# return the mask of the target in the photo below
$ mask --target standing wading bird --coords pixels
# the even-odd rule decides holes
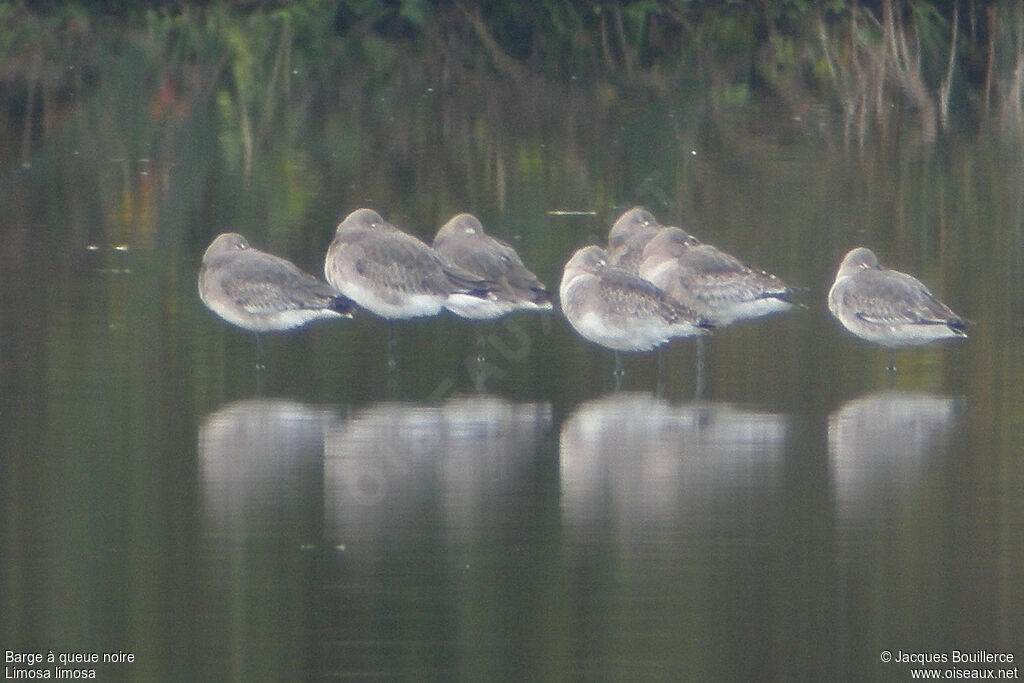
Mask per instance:
[[[598,246],[588,246],[577,251],[565,266],[559,292],[562,311],[573,328],[584,338],[615,352],[615,372],[617,386],[622,374],[620,351],[650,351],[676,338],[706,335],[712,326],[687,307],[673,299],[651,283],[621,268],[609,265],[607,254]]]
[[[324,268],[327,281],[359,306],[389,321],[437,315],[445,307],[472,306],[490,298],[491,283],[447,262],[431,247],[387,222],[373,210],[361,207],[348,215],[337,227],[335,236],[327,251]],[[389,325],[389,366],[394,364],[394,338]]]
[[[302,326],[314,320],[327,318],[352,317],[354,305],[333,287],[302,271],[288,260],[252,248],[242,234],[225,233],[217,236],[204,253],[198,281],[199,297],[209,309],[230,324],[255,333],[257,345],[257,368],[263,368],[263,353],[260,335],[266,332],[283,331]]]
[[[545,286],[523,263],[517,252],[509,245],[485,233],[479,220],[471,214],[462,213],[453,217],[440,228],[433,242],[433,247],[448,262],[491,284],[490,295],[485,299],[473,299],[467,306],[465,301],[451,303],[446,306],[453,314],[474,321],[497,319],[517,310],[540,311],[552,311],[551,296]],[[485,341],[482,331],[477,327],[478,365],[483,362]]]
[[[550,293],[532,272],[526,268],[518,254],[510,245],[486,234],[479,220],[471,214],[461,213],[450,219],[438,232],[433,241],[433,247],[449,263],[459,267],[491,285],[490,294],[486,299],[453,302],[447,306],[456,315],[473,320],[494,319],[516,310],[551,311],[552,305]]]
[[[647,242],[639,269],[640,276],[648,280],[717,326],[725,326],[740,320],[754,319],[792,308],[793,290],[775,275],[750,267],[731,255],[710,244],[704,244],[678,227],[667,227]]]
[[[622,214],[615,222],[609,231],[607,252],[609,264],[636,274],[642,261],[645,245],[663,228],[651,213],[642,207],[633,207]]]
[[[864,340],[887,347],[890,352],[888,371],[892,376],[895,372],[894,356],[896,348],[924,344],[939,340],[953,338],[966,338],[966,322],[947,306],[934,297],[925,285],[911,275],[881,267],[873,251],[859,246],[847,253],[840,265],[834,282],[828,294],[829,311],[848,331]]]
[[[741,320],[755,319],[791,308],[792,289],[776,276],[749,266],[733,256],[709,244],[704,244],[679,227],[665,227],[647,241],[638,271],[640,276],[651,282],[713,324],[717,328]],[[697,339],[698,378],[704,379],[705,349],[702,338]],[[698,394],[703,393],[703,387],[698,386]]]

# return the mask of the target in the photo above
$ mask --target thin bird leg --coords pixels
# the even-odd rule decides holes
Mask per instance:
[[[482,394],[486,393],[486,379],[487,375],[484,369],[483,363],[478,360],[471,372],[471,376],[473,380],[474,388],[474,392],[478,394]]]
[[[473,324],[476,338],[476,354],[470,372],[474,382],[474,389],[476,393],[485,393],[485,382],[487,375],[485,367],[486,361],[486,335],[479,322]]]
[[[486,344],[487,342],[484,330],[483,330],[479,324],[474,326],[476,331],[477,353],[476,359],[479,365],[485,361]]]
[[[255,333],[256,343],[256,363],[255,368],[257,372],[262,372],[266,368],[264,351],[262,343],[262,338],[259,333]]]
[[[696,384],[695,397],[698,401],[703,398],[706,388],[706,349],[704,339],[698,336],[696,339]]]
[[[254,398],[262,398],[264,390],[264,382],[266,373],[258,370],[255,374],[255,381]]]
[[[388,340],[387,349],[388,357],[387,361],[389,370],[393,371],[397,365],[396,350],[397,352],[397,341],[393,322],[389,320],[387,324],[388,330]]]
[[[624,372],[622,365],[621,355],[618,351],[614,351],[614,361],[615,365],[613,373],[614,381],[614,390],[618,391],[621,389]]]
[[[655,396],[659,398],[663,397],[665,393],[666,381],[666,373],[665,368],[666,364],[665,359],[665,347],[661,346],[656,350],[657,358],[657,381],[656,385]]]

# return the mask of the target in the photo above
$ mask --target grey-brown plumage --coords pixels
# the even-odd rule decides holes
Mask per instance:
[[[215,238],[204,254],[198,281],[199,295],[206,306],[224,320],[238,327],[257,333],[288,330],[318,319],[352,316],[353,304],[331,286],[302,271],[291,262],[251,247],[242,234],[224,233]]]
[[[523,263],[517,252],[508,244],[485,233],[480,221],[470,213],[461,213],[451,218],[438,232],[433,241],[433,247],[447,262],[461,268],[482,280],[490,283],[490,297],[477,298],[468,306],[448,306],[455,314],[472,319],[487,319],[496,318],[516,310],[552,310],[551,297],[545,286]]]
[[[625,211],[615,222],[609,231],[607,256],[610,265],[619,267],[636,274],[639,268],[645,246],[659,231],[662,227],[650,212],[639,206]]]
[[[692,311],[674,300],[651,283],[621,268],[610,265],[606,253],[596,245],[579,249],[566,264],[560,286],[560,302],[563,313],[574,329],[587,340],[616,351],[647,351],[678,337],[689,337],[708,333],[710,326]]]
[[[339,224],[325,259],[325,274],[327,281],[360,306],[386,319],[405,319],[438,314],[447,304],[456,305],[463,300],[488,298],[489,284],[474,275],[448,263],[432,248],[413,236],[403,232],[370,209],[362,208],[351,213]]]
[[[640,275],[718,326],[728,325],[738,320],[756,318],[792,308],[792,290],[777,276],[752,267],[712,245],[702,243],[694,237],[678,227],[666,227],[647,242],[639,269]]]
[[[911,275],[882,267],[871,250],[860,247],[849,251],[842,261],[828,296],[829,311],[848,331],[865,340],[891,348],[923,344],[942,339],[966,337],[966,322],[947,306],[933,296],[926,286]]]

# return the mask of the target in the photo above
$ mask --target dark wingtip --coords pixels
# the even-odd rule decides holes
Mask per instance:
[[[794,286],[788,286],[784,289],[764,292],[756,298],[761,299],[775,299],[791,305],[797,308],[806,309],[809,307],[797,299],[797,294],[804,294],[810,291],[808,287]]]
[[[462,268],[446,262],[443,267],[445,273],[448,277],[452,284],[458,287],[457,293],[459,293],[483,299],[487,299],[494,289],[495,283],[489,280],[481,279],[470,272]]]
[[[332,298],[329,307],[329,309],[344,316],[352,318],[356,308],[356,306],[354,302],[343,296],[339,295]]]
[[[792,292],[788,290],[784,291],[764,292],[756,296],[756,299],[762,300],[767,299],[776,299],[788,303],[794,303],[792,296]]]
[[[477,287],[475,288],[468,289],[461,292],[467,295],[482,299],[487,299],[491,292],[488,288]]]

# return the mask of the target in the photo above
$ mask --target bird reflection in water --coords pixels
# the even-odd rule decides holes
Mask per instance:
[[[583,660],[593,660],[591,671],[615,671],[622,663],[614,654],[624,634],[638,642],[697,643],[709,629],[730,629],[730,611],[739,609],[748,620],[750,603],[736,599],[736,586],[765,581],[765,569],[779,549],[771,540],[779,535],[778,501],[784,485],[784,454],[790,418],[723,404],[697,403],[676,406],[646,394],[617,392],[580,405],[561,428],[559,443],[563,536],[562,543],[574,611],[572,651]],[[663,677],[664,672],[700,671],[704,660],[683,648],[656,649],[644,664],[651,678]]]
[[[408,672],[394,653],[429,647],[430,654],[488,650],[508,638],[507,623],[526,623],[553,601],[500,590],[510,579],[538,586],[541,578],[529,576],[530,566],[544,566],[540,559],[551,551],[536,541],[536,525],[528,520],[537,518],[536,460],[553,418],[549,403],[516,404],[490,396],[452,399],[442,404],[381,403],[355,412],[346,425],[338,425],[327,434],[325,466],[325,532],[340,549],[329,602],[346,608],[332,611],[324,628],[333,635],[324,648],[325,660],[346,662],[343,674],[400,679]],[[438,628],[450,618],[459,618],[455,628]],[[445,671],[442,678],[459,678],[455,671]]]
[[[322,543],[323,442],[325,425],[335,417],[328,411],[287,400],[245,400],[225,406],[202,421],[198,436],[198,460],[202,531],[199,555],[187,561],[199,568],[197,611],[205,612],[197,622],[195,637],[203,642],[224,643],[229,650],[216,652],[204,670],[215,680],[306,680],[309,676],[305,644],[312,639],[308,606],[317,587],[308,581],[308,569]]]
[[[682,520],[691,515],[699,522],[714,521],[715,515],[708,517],[706,505],[718,506],[754,490],[771,491],[779,482],[783,449],[790,421],[785,416],[756,412],[725,404],[701,403],[673,406],[648,394],[619,392],[582,404],[563,425],[560,436],[560,459],[564,514],[570,523],[587,525],[603,517],[614,517],[616,526],[629,527],[649,521],[690,525]]]
[[[287,535],[304,536],[311,530],[304,529],[303,510],[311,499],[321,497],[323,444],[325,427],[332,417],[330,412],[289,400],[254,399],[231,403],[206,418],[200,428],[198,441],[200,477],[206,519],[217,532],[232,537],[243,537],[249,534],[266,535],[271,527]]]
[[[926,478],[928,464],[947,447],[965,403],[961,398],[931,396],[927,393],[887,390],[849,401],[828,418],[828,448],[838,519],[841,527],[856,527],[886,514],[899,499],[922,486],[922,478]]]
[[[424,514],[435,515],[441,509],[447,526],[473,524],[472,510],[498,489],[515,485],[517,469],[526,468],[535,456],[540,438],[550,429],[552,417],[550,403],[514,403],[492,396],[455,397],[441,404],[386,402],[355,412],[348,421],[329,430],[325,440],[326,519],[331,534],[348,548],[371,548],[378,543],[417,531],[425,522]]]

